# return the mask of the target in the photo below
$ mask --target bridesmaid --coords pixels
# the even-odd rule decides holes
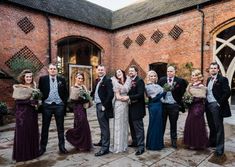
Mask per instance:
[[[148,106],[149,114],[149,124],[147,133],[146,148],[149,150],[160,150],[164,147],[163,136],[163,127],[162,112],[163,114],[161,98],[166,94],[161,86],[157,84],[158,77],[156,72],[151,70],[147,74],[147,83],[145,87],[147,96],[149,97],[149,102]]]
[[[131,82],[130,78],[126,76],[124,71],[120,69],[119,69],[115,71],[115,76],[112,77],[113,91],[114,89],[115,97],[113,102],[114,114],[113,134],[113,138],[110,142],[110,146],[111,146],[110,150],[115,153],[117,153],[127,151],[128,145],[128,109],[129,109],[128,105],[128,101],[122,99],[123,96],[126,96],[131,86]]]
[[[204,149],[206,148],[208,143],[208,139],[205,122],[204,115],[204,103],[205,99],[204,95],[201,97],[195,97],[195,95],[193,95],[193,100],[189,107],[188,111],[188,115],[186,119],[184,133],[184,144],[190,149]],[[200,70],[196,70],[192,71],[191,79],[192,83],[188,85],[187,92],[191,94],[190,89],[192,87],[199,89],[204,89],[203,81],[203,77]]]
[[[15,132],[14,136],[13,155],[13,159],[17,162],[31,160],[39,156],[39,134],[38,119],[38,115],[35,109],[35,105],[37,104],[37,101],[28,99],[23,100],[19,100],[15,99],[16,107],[16,111],[15,109],[16,119]],[[23,70],[20,74],[18,78],[20,84],[16,85],[19,87],[30,88],[35,88],[35,84],[33,80],[33,73],[29,70]]]
[[[74,146],[77,150],[82,151],[90,151],[92,145],[91,140],[91,134],[89,124],[87,118],[86,109],[82,105],[88,101],[86,101],[80,98],[78,100],[74,101],[71,102],[75,105],[73,105],[74,119],[74,128],[69,129],[66,133],[66,138],[68,142]],[[75,83],[74,87],[78,88],[82,91],[84,92],[85,90],[88,94],[87,89],[84,84],[84,74],[79,72],[78,72],[75,79]]]

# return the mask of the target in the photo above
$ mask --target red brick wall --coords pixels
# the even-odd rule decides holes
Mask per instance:
[[[144,71],[149,71],[149,64],[156,62],[177,63],[182,64],[180,63],[192,62],[196,68],[201,68],[201,57],[200,59],[201,51],[201,14],[196,9],[191,11],[186,12],[172,16],[167,17],[154,21],[137,26],[133,26],[119,31],[115,33],[113,38],[114,48],[112,61],[114,69],[120,67],[124,69],[127,67],[132,59],[135,59],[140,65]],[[215,5],[211,5],[206,7],[202,9],[205,13],[205,33],[204,60],[204,72],[213,58],[213,51],[212,34],[209,33],[218,25],[230,19],[235,16],[235,0],[231,1],[225,1]],[[174,26],[177,25],[183,29],[183,32],[177,40],[174,40],[171,36],[167,35]],[[157,45],[151,38],[152,35],[157,29],[161,31],[164,35]],[[147,39],[141,47],[134,41],[140,33],[144,35]],[[124,47],[123,42],[126,37],[130,37],[133,41],[132,45],[127,49]],[[207,42],[210,46],[205,46]]]

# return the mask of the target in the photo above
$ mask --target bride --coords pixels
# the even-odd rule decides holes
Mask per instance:
[[[116,70],[115,74],[116,75],[111,78],[112,80],[113,88],[115,95],[113,102],[114,112],[113,134],[113,139],[110,140],[111,144],[110,145],[110,151],[115,153],[127,151],[128,143],[128,101],[123,100],[122,96],[128,95],[127,94],[131,86],[131,82],[130,78],[126,76],[124,71],[123,71],[119,69],[117,70]]]

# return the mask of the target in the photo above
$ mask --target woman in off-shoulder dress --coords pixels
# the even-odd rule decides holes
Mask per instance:
[[[113,91],[114,89],[115,96],[113,100],[114,112],[114,113],[113,136],[110,145],[110,151],[116,153],[120,152],[127,151],[128,145],[128,102],[122,99],[122,96],[126,96],[131,86],[131,82],[130,78],[126,76],[124,71],[123,71],[119,69],[115,71],[115,76],[112,77]]]

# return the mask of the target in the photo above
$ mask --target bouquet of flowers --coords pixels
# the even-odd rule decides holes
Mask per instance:
[[[4,115],[8,113],[8,111],[6,103],[2,102],[0,102],[0,115]]]
[[[84,100],[89,100],[87,101],[91,100],[91,98],[88,92],[83,89],[80,89],[79,93],[79,97],[83,99]]]
[[[163,90],[166,92],[171,91],[173,90],[176,83],[174,81],[172,85],[167,83],[166,82],[163,86]]]
[[[42,94],[39,89],[33,89],[31,97],[32,100],[41,100],[42,98]]]
[[[188,108],[191,104],[193,102],[193,98],[192,94],[191,94],[187,92],[186,91],[182,98],[185,108]]]

